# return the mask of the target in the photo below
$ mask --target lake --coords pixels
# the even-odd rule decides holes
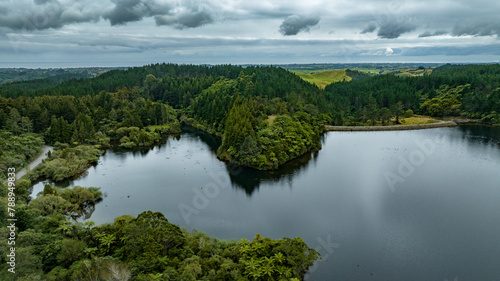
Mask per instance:
[[[113,221],[115,217],[125,214],[136,215],[145,210],[160,211],[172,222],[189,230],[197,229],[221,239],[253,239],[256,233],[275,239],[285,237],[301,237],[309,246],[318,250],[323,257],[310,271],[306,280],[499,280],[500,273],[500,128],[476,126],[408,131],[364,132],[329,132],[322,137],[322,150],[307,155],[274,172],[262,172],[234,167],[218,160],[214,152],[219,140],[201,132],[187,129],[180,137],[169,137],[164,143],[153,148],[134,151],[108,150],[96,166],[78,179],[68,182],[65,186],[98,186],[108,195],[96,207],[91,219],[99,224]],[[43,189],[43,182],[34,186],[34,194]]]

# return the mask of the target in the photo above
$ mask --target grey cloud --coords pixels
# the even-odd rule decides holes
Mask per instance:
[[[78,2],[69,3],[65,1],[66,7],[56,0],[37,0],[33,1],[25,0],[19,0],[16,5],[10,5],[7,3],[0,3],[0,10],[8,12],[0,18],[0,27],[5,27],[14,30],[41,30],[53,28],[60,28],[68,24],[86,22],[95,22],[99,20],[100,16],[99,12],[93,11],[84,8],[76,9],[71,8],[75,5],[77,6]]]
[[[446,31],[436,31],[433,33],[430,32],[430,31],[426,31],[419,35],[420,38],[431,37],[437,36],[444,35],[448,34],[448,32]]]
[[[166,25],[171,26],[177,29],[194,28],[215,22],[212,14],[213,12],[207,7],[191,5],[190,7],[186,7],[175,13],[167,15],[155,16],[155,20],[157,25]]]
[[[101,17],[109,21],[112,26],[121,25],[151,17],[155,19],[157,25],[167,25],[179,29],[197,27],[214,22],[216,9],[209,5],[207,1],[182,1],[178,2],[157,0],[112,0],[107,1],[84,0],[17,0],[15,5],[10,1],[0,1],[0,28],[4,27],[13,30],[34,30],[57,29],[69,24],[100,21]]]
[[[497,22],[491,23],[492,22],[485,23],[463,24],[459,24],[455,25],[452,31],[452,35],[457,36],[464,36],[468,35],[477,36],[491,36],[493,35],[500,36],[500,24],[497,20]]]
[[[309,31],[310,27],[314,26],[318,24],[320,19],[319,16],[313,16],[293,15],[286,18],[283,22],[280,27],[279,32],[285,36],[296,35],[302,31]]]
[[[113,3],[115,3],[115,7],[110,11],[104,14],[103,17],[104,19],[108,19],[112,25],[118,25],[125,24],[129,22],[140,21],[145,17],[149,17],[168,13],[171,8],[169,6],[156,3],[154,0],[112,0]]]
[[[400,37],[402,34],[410,32],[416,29],[416,25],[408,20],[386,19],[381,24],[377,35],[379,38],[388,39],[394,39]]]
[[[375,31],[377,27],[375,23],[371,23],[367,25],[361,32],[361,34],[363,34],[370,33]]]

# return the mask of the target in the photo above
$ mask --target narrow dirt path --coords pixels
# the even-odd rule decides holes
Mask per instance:
[[[31,170],[37,167],[42,161],[44,159],[48,157],[48,155],[47,155],[49,151],[53,152],[53,147],[51,146],[43,145],[42,147],[43,151],[38,157],[29,163],[29,169],[26,167],[16,172],[16,178],[19,179],[25,175],[26,175],[29,170]]]

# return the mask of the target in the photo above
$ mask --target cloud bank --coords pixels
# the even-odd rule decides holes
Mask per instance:
[[[380,26],[377,35],[379,38],[388,39],[394,39],[399,38],[402,34],[414,31],[417,27],[416,25],[408,20],[398,19],[389,19],[383,21]]]
[[[100,12],[95,10],[95,5],[87,0],[77,1],[68,1],[61,3],[55,0],[9,0],[0,2],[0,27],[5,27],[14,30],[32,30],[57,29],[70,24],[89,22],[98,22],[101,16]]]
[[[217,58],[218,62],[237,62],[252,63],[261,58],[260,62],[334,62],[342,59],[367,61],[375,59],[394,61],[410,58],[421,60],[427,56],[433,61],[438,57],[446,61],[457,58],[461,61],[496,61],[500,59],[500,22],[498,15],[500,4],[499,0],[454,0],[452,5],[447,1],[424,0],[412,0],[391,2],[370,0],[346,1],[315,0],[307,2],[296,0],[285,1],[265,0],[256,1],[220,0],[0,0],[0,61],[47,60],[86,61],[99,58],[111,58],[118,62],[139,58],[148,62],[169,61],[192,63],[211,63]]]
[[[286,18],[280,26],[279,31],[282,35],[287,36],[296,35],[300,32],[305,31],[309,31],[311,27],[312,27],[318,24],[320,19],[319,16],[310,15],[310,16],[297,15],[293,15]]]

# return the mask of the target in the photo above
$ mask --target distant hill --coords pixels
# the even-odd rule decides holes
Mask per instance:
[[[327,71],[323,71],[315,73],[310,73],[312,74],[297,72],[292,72],[294,73],[306,81],[314,84],[318,86],[319,88],[324,89],[328,85],[335,82],[344,81],[352,81],[351,77],[347,76],[345,70],[331,70]]]
[[[14,83],[18,82],[35,80],[46,79],[45,83],[52,82],[56,83],[76,78],[89,78],[98,76],[98,75],[115,68],[99,67],[92,67],[88,68],[60,68],[38,69],[16,68],[0,68],[0,85],[8,83]]]
[[[328,85],[332,83],[344,81],[350,81],[354,79],[358,79],[370,76],[363,72],[355,70],[345,69],[347,70],[334,70],[322,71],[314,73],[293,72],[304,80],[308,82],[312,83],[318,86],[319,88],[324,89]]]
[[[404,69],[392,70],[384,72],[383,74],[392,74],[400,76],[423,76],[424,74],[427,75],[431,74],[434,68],[428,68],[420,67],[416,69]]]

